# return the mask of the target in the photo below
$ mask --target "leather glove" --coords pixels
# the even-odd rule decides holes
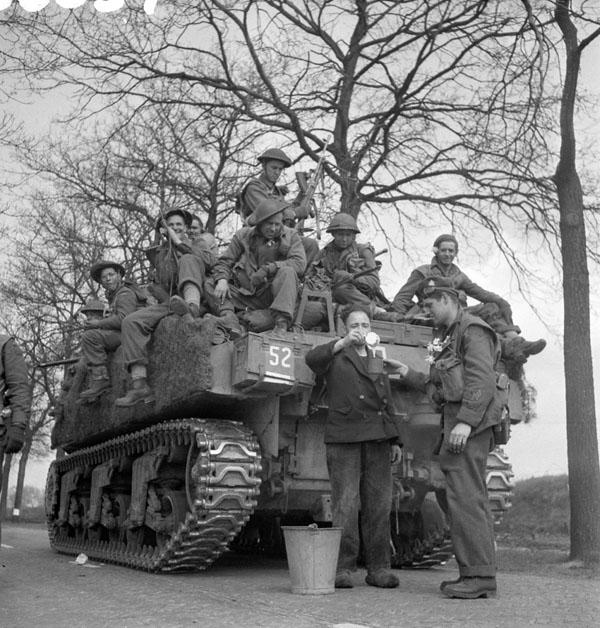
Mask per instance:
[[[254,287],[259,287],[266,283],[268,276],[268,272],[266,266],[262,266],[256,271],[251,275],[250,280]]]
[[[333,275],[333,279],[332,280],[334,285],[352,281],[353,277],[352,273],[342,270],[336,270]]]
[[[6,437],[5,453],[10,454],[18,453],[21,449],[25,440],[25,427],[20,425],[10,425],[7,429]]]

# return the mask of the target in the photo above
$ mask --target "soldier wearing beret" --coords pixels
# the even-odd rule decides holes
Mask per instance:
[[[453,262],[458,252],[458,242],[454,235],[442,234],[435,239],[433,247],[434,256],[430,264],[420,266],[413,271],[408,280],[395,296],[390,309],[404,317],[419,316],[423,296],[418,290],[425,277],[436,276],[447,278],[456,290],[480,302],[480,305],[468,309],[471,313],[484,319],[501,337],[503,357],[523,364],[529,355],[533,355],[542,351],[546,344],[545,340],[527,341],[520,335],[520,328],[513,323],[511,305],[500,296],[481,287],[474,282]],[[413,300],[415,294],[419,300],[417,305]]]
[[[89,387],[80,394],[80,401],[87,403],[93,402],[111,386],[107,366],[107,352],[115,351],[121,345],[121,328],[124,318],[143,306],[143,300],[133,284],[124,280],[125,271],[123,265],[110,260],[102,260],[92,265],[90,272],[92,279],[105,289],[108,306],[99,316],[97,310],[102,304],[93,305],[90,301],[81,311],[90,313],[84,325],[84,331],[81,338],[81,348],[89,370]]]
[[[207,299],[212,312],[234,322],[236,310],[255,310],[268,308],[271,312],[277,331],[287,331],[290,327],[296,306],[299,280],[306,268],[306,255],[299,236],[295,229],[291,229],[283,225],[282,216],[287,203],[274,199],[266,199],[261,202],[248,220],[249,225],[235,233],[228,248],[220,257],[213,271],[212,282],[208,282]]]
[[[315,347],[306,354],[306,363],[316,374],[325,376],[328,396],[328,413],[325,429],[326,452],[332,495],[333,525],[343,527],[335,586],[339,588],[352,588],[353,584],[351,572],[356,570],[360,542],[359,533],[359,511],[368,574],[365,581],[372,586],[390,588],[398,586],[398,579],[390,570],[390,515],[392,495],[392,479],[391,464],[399,455],[398,439],[400,435],[396,414],[392,403],[390,385],[383,362],[367,347],[366,339],[370,329],[370,317],[364,309],[355,305],[344,308],[343,319],[347,332],[344,337]]]
[[[484,321],[470,314],[460,306],[458,292],[445,277],[433,276],[424,280],[419,287],[423,307],[434,323],[434,337],[428,348],[431,367],[429,376],[414,371],[404,365],[398,371],[407,385],[429,392],[433,402],[442,410],[442,433],[440,441],[439,462],[446,479],[446,505],[454,551],[459,570],[458,579],[441,583],[441,590],[446,596],[469,599],[494,595],[496,591],[496,565],[493,523],[488,500],[486,482],[486,465],[488,452],[494,447],[493,427],[501,421],[504,400],[497,393],[498,376],[495,369],[499,359],[500,350],[496,334]]]

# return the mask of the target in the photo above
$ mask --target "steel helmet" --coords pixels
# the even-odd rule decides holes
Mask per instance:
[[[261,201],[257,206],[253,213],[248,217],[247,224],[250,226],[255,226],[274,215],[284,211],[291,203],[278,199],[272,198],[268,198]]]
[[[342,213],[335,214],[326,230],[329,234],[330,233],[337,230],[350,230],[356,233],[361,233],[357,226],[356,221],[351,215],[347,213],[341,212]]]
[[[109,268],[113,268],[117,272],[123,277],[125,274],[125,270],[123,266],[119,263],[108,260],[100,260],[92,265],[90,270],[90,274],[93,280],[100,283],[100,278],[102,270]]]
[[[270,148],[265,151],[258,157],[258,161],[261,163],[272,160],[276,160],[281,162],[284,164],[284,168],[288,168],[292,165],[292,161],[286,154],[283,150],[276,148]]]

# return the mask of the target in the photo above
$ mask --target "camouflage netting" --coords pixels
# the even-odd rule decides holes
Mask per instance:
[[[58,408],[56,423],[52,435],[52,447],[59,446],[71,451],[74,444],[89,444],[170,418],[192,416],[194,408],[193,400],[212,385],[212,371],[210,354],[215,326],[214,321],[196,321],[192,326],[176,316],[168,316],[160,322],[153,335],[149,348],[148,381],[155,394],[155,403],[139,403],[130,408],[119,408],[114,405],[115,399],[124,395],[130,386],[129,377],[123,366],[121,348],[110,357],[109,367],[112,389],[92,404],[78,403],[79,393],[88,386],[87,367],[82,361],[77,364],[72,380],[62,399],[62,408]]]

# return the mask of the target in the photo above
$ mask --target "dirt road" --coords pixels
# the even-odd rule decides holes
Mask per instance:
[[[364,585],[364,570],[356,574],[356,588],[324,596],[291,595],[286,562],[245,556],[227,556],[208,571],[199,574],[157,576],[107,564],[87,566],[72,564],[73,557],[57,554],[49,549],[45,530],[39,526],[7,526],[3,527],[3,547],[0,553],[0,627],[103,626],[133,627],[137,626],[276,627],[408,627],[482,627],[561,626],[595,627],[600,625],[600,578],[584,571],[540,563],[535,566],[536,573],[517,573],[501,569],[498,577],[499,593],[496,599],[469,601],[447,600],[438,591],[439,581],[454,576],[453,565],[422,571],[397,571],[401,581],[400,589],[382,590]],[[510,554],[500,552],[502,561],[510,558]]]

